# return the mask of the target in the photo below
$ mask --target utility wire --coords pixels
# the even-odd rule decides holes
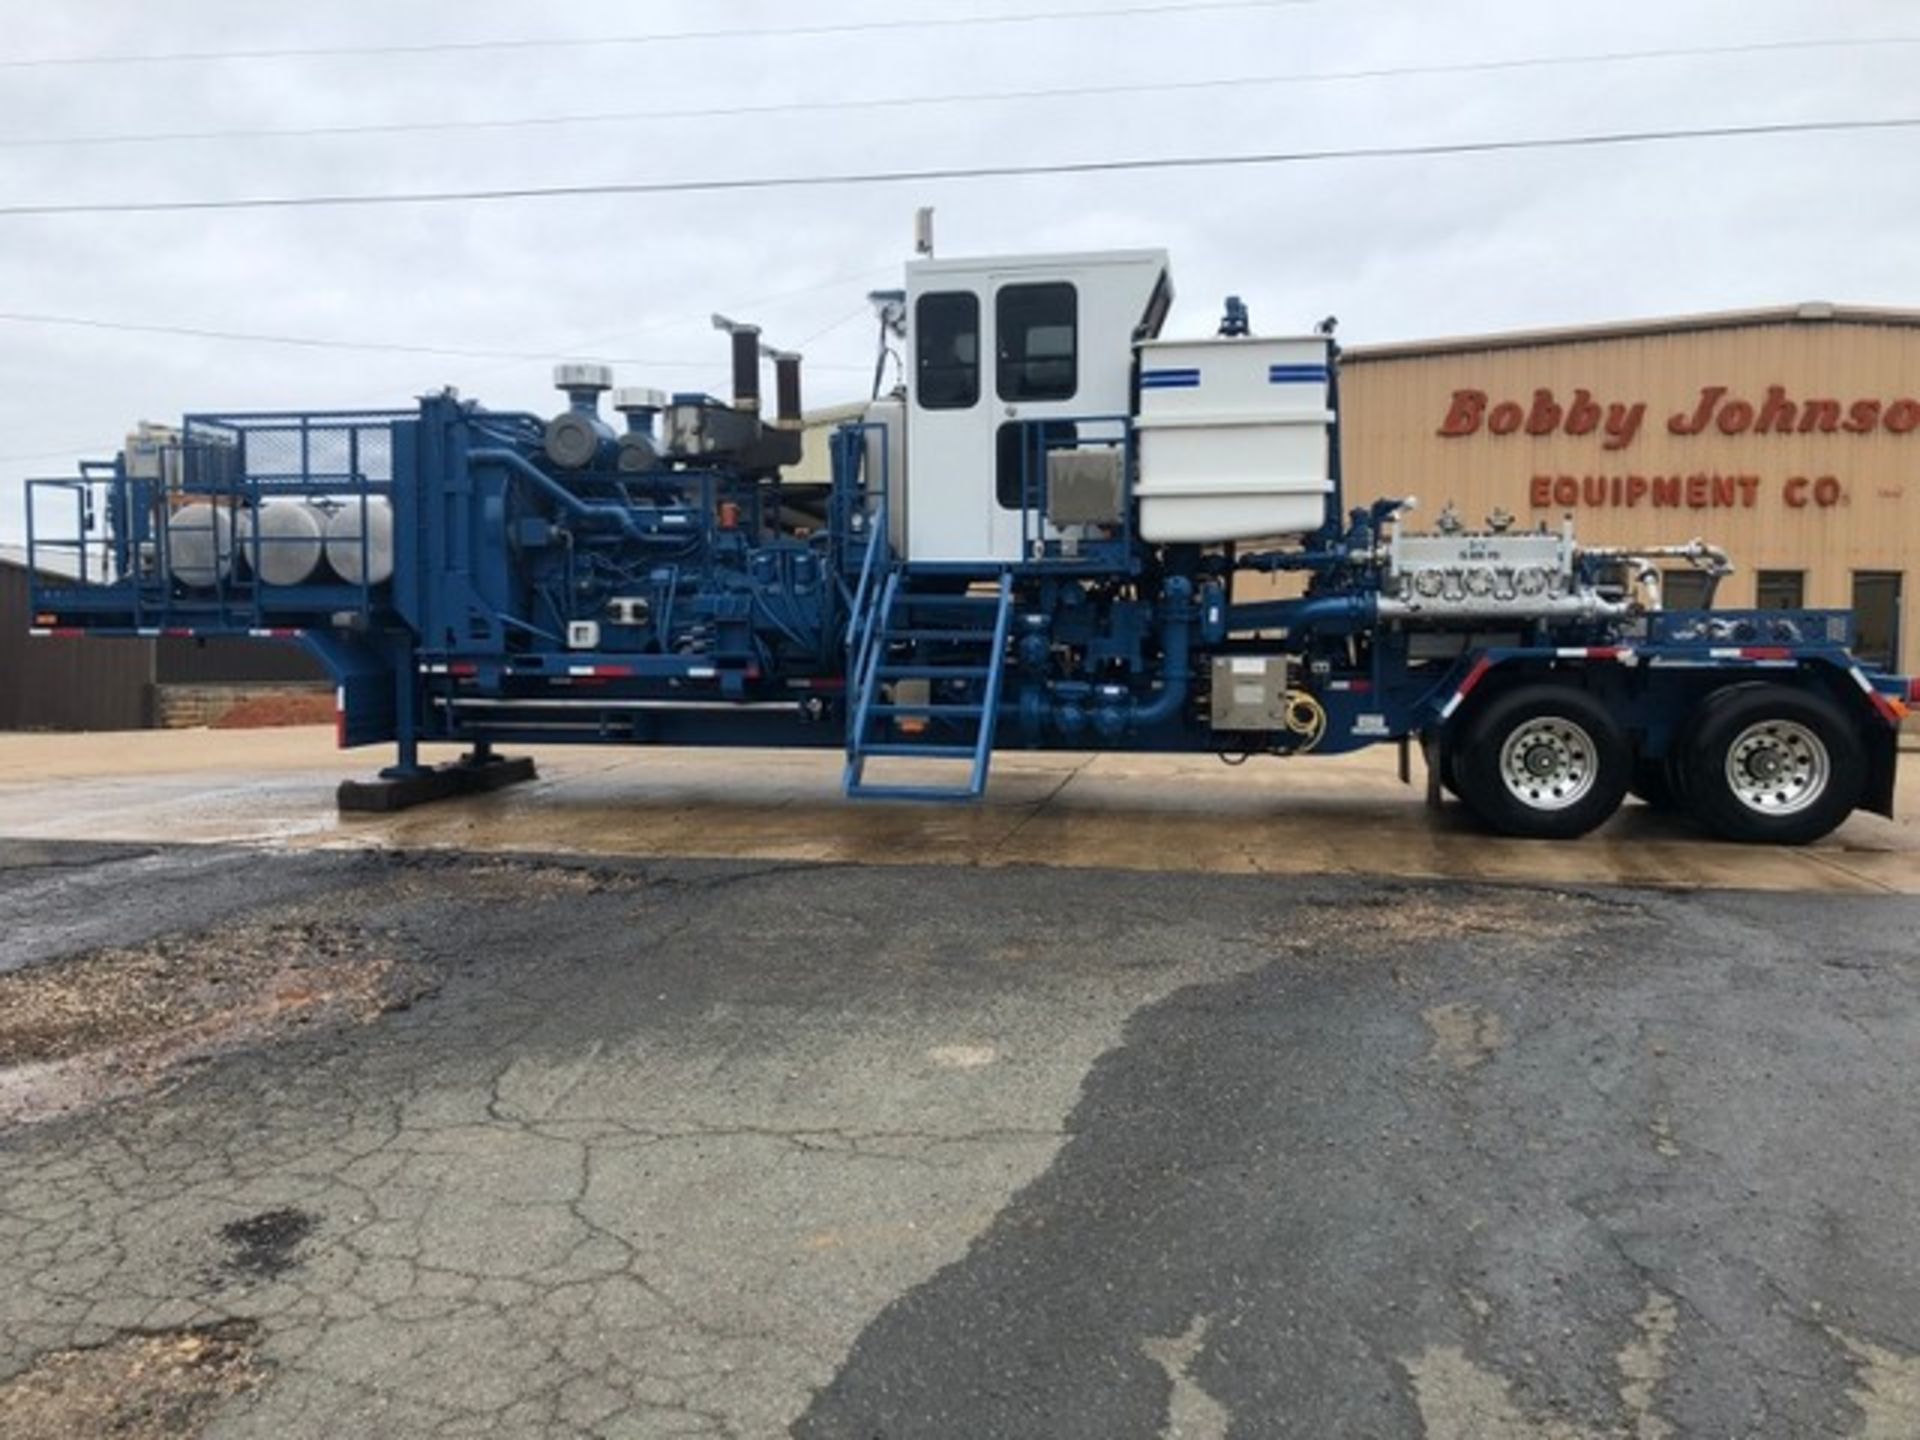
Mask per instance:
[[[504,351],[373,341],[353,341],[321,337],[233,331],[199,327],[114,321],[85,317],[0,311],[0,322],[319,349],[523,362],[549,360],[563,354],[572,359],[651,368],[694,368],[715,363],[709,360],[686,360],[581,354],[570,351]],[[866,372],[865,365],[816,366],[812,368]]]
[[[1335,149],[1133,158],[781,176],[592,183],[459,190],[139,201],[103,201],[0,206],[0,219],[92,215],[254,211],[516,201],[644,195],[752,192],[978,180],[1262,167],[1401,158],[1430,158],[1792,135],[1879,132],[1920,128],[1920,117],[1893,117],[1593,133],[1582,135]]]
[[[1920,45],[1920,35],[1856,39],[1812,38],[1713,46],[1680,47],[1329,71],[1307,71],[1133,84],[1111,84],[820,101],[790,101],[708,107],[643,109],[518,117],[379,122],[315,126],[36,137],[0,136],[0,149],[103,147],[207,142],[331,138],[507,130],[814,113],[839,113],[949,105],[1202,92],[1216,90],[1508,72],[1551,68],[1810,51]]]
[[[1196,0],[1192,3],[1152,3],[1100,8],[1018,12],[999,14],[840,22],[768,27],[744,27],[588,37],[528,37],[448,41],[109,54],[89,56],[40,56],[0,60],[0,70],[92,66],[124,66],[204,62],[337,58],[542,49],[583,49],[611,46],[661,45],[704,41],[821,36],[1126,18],[1144,16],[1292,8],[1313,4],[1319,0]]]

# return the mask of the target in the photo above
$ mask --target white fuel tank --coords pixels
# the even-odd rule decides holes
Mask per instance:
[[[1194,341],[1151,341],[1140,344],[1139,465],[1137,488],[1140,536],[1150,542],[1207,544],[1299,534],[1319,528],[1325,517],[1326,496],[1331,492],[1329,434],[1330,357],[1325,336],[1295,338],[1218,337]]]
[[[238,550],[245,565],[254,570],[262,584],[281,586],[304,584],[312,579],[320,567],[323,555],[326,517],[309,504],[295,500],[264,501],[256,511],[243,511],[238,518]]]
[[[327,561],[340,578],[352,584],[381,585],[392,577],[394,557],[392,512],[388,501],[382,498],[349,499],[330,518],[327,525],[325,549]],[[365,513],[364,542],[362,520],[363,508]]]
[[[165,522],[166,560],[171,578],[188,588],[207,589],[216,587],[227,579],[231,571],[234,546],[234,527],[232,517],[225,508],[197,500],[169,512]]]

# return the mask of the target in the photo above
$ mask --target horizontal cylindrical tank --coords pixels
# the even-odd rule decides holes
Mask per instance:
[[[385,498],[368,497],[349,501],[331,515],[326,528],[325,550],[327,561],[339,577],[349,583],[376,585],[384,583],[392,577],[394,552],[392,511]]]
[[[238,547],[241,560],[265,584],[282,586],[303,584],[313,579],[322,564],[327,517],[310,505],[300,500],[275,500],[262,503],[256,511],[243,511],[238,518]]]
[[[168,514],[165,524],[168,570],[172,579],[190,588],[203,589],[213,588],[226,580],[231,572],[234,543],[234,526],[232,517],[226,509],[206,502],[196,501],[181,506]]]

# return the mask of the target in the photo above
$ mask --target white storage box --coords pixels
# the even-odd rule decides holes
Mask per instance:
[[[1140,345],[1141,387],[1137,429],[1139,449],[1139,534],[1148,542],[1208,544],[1300,534],[1320,527],[1332,484],[1329,475],[1329,352],[1325,337],[1275,339],[1222,337],[1196,341],[1151,341]]]

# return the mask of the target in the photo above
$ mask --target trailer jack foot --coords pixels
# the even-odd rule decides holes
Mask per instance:
[[[387,813],[454,796],[488,792],[537,778],[535,766],[531,757],[495,757],[488,751],[466,756],[457,761],[390,777],[384,775],[372,780],[345,780],[338,786],[337,806],[342,813]]]

